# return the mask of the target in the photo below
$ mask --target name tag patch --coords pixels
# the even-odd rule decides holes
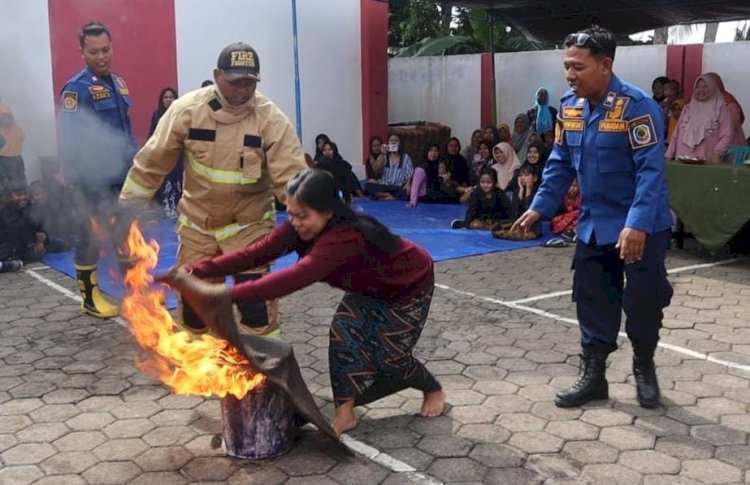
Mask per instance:
[[[112,94],[110,90],[100,85],[94,85],[88,88],[91,94],[93,101],[98,101],[106,99],[111,98]]]
[[[599,127],[598,131],[603,132],[613,132],[624,133],[628,131],[627,123],[624,121],[610,121],[604,120],[599,122]]]
[[[568,131],[583,131],[584,125],[583,120],[562,120],[563,130]]]

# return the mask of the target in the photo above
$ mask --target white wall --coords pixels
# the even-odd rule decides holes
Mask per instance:
[[[666,75],[667,57],[667,45],[647,45],[645,46],[636,46],[618,47],[614,64],[614,72],[623,79],[638,86],[650,95],[653,80],[657,77]]]
[[[703,48],[703,72],[716,72],[721,76],[727,90],[735,96],[743,108],[747,119],[744,125],[746,136],[750,134],[750,89],[748,89],[750,77],[750,42],[734,42],[736,43],[705,44]]]
[[[508,123],[511,127],[516,116],[520,113],[525,113],[534,103],[536,90],[540,87],[546,87],[550,93],[550,98],[556,106],[561,96],[568,90],[563,67],[563,50],[543,51],[496,54],[495,59],[498,118],[498,122]],[[665,75],[666,65],[666,46],[635,46],[619,47],[616,52],[614,67],[614,71],[620,78],[637,85],[649,93],[652,81],[655,77]]]
[[[203,80],[212,78],[219,54],[224,47],[233,42],[242,41],[249,44],[257,51],[260,63],[261,79],[257,89],[273,100],[287,115],[294,124],[295,116],[293,46],[290,1],[232,0],[177,0],[175,4],[178,88],[183,93],[199,88]]]
[[[568,88],[564,76],[564,71],[562,65],[562,51],[537,51],[535,52],[501,53],[495,55],[495,62],[498,123],[506,123],[512,128],[515,117],[520,113],[525,113],[533,106],[537,89],[544,86],[549,92],[551,106],[557,106],[560,98]]]
[[[56,130],[48,10],[48,0],[3,0],[0,21],[0,94],[5,103],[11,107],[18,123],[26,134],[23,154],[26,168],[26,174],[29,181],[40,178],[40,157],[56,157]]]
[[[473,130],[479,127],[480,121],[481,59],[479,55],[464,55],[460,56],[395,58],[389,60],[389,83],[388,88],[389,122],[429,121],[442,123],[451,127],[453,136],[458,137],[464,144],[469,142]]]
[[[389,61],[389,122],[416,121],[422,120],[439,122],[451,126],[453,135],[467,143],[473,130],[480,127],[481,71],[481,55],[394,58]],[[495,54],[495,62],[498,121],[512,124],[517,114],[524,113],[534,104],[536,89],[546,86],[555,105],[568,88],[563,71],[563,50]],[[638,85],[649,92],[652,79],[665,73],[666,65],[666,46],[618,47],[615,64],[615,72],[624,79]]]
[[[301,87],[303,146],[312,156],[315,152],[315,136],[320,133],[325,133],[338,145],[341,155],[351,163],[356,173],[364,178],[362,130],[362,87],[360,2],[352,0],[297,0],[298,39]]]
[[[317,133],[324,132],[336,141],[343,156],[349,159],[355,167],[361,165],[362,141],[362,123],[360,29],[360,3],[352,0],[298,0],[297,15],[301,94],[302,140],[305,150],[311,154],[315,152],[314,139]],[[278,104],[296,127],[294,53],[291,0],[264,1],[260,0],[180,0],[175,2],[178,83],[181,93],[197,88],[204,79],[210,79],[219,53],[228,43],[241,40],[254,47],[258,53],[261,69],[261,80],[257,89]]]

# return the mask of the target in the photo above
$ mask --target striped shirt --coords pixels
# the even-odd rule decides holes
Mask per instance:
[[[406,181],[414,175],[414,168],[409,155],[404,153],[405,154],[401,154],[401,158],[398,164],[394,165],[391,164],[390,158],[386,160],[386,163],[383,168],[381,183],[385,185],[397,186],[401,186],[405,185]]]

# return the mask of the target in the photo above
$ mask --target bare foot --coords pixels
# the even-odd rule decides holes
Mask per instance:
[[[436,417],[441,415],[444,409],[445,393],[442,389],[440,390],[424,394],[424,399],[420,414],[424,417]]]
[[[339,406],[336,410],[333,418],[331,421],[331,425],[337,436],[339,436],[344,433],[355,428],[357,425],[357,420],[354,411],[354,401],[352,400]]]

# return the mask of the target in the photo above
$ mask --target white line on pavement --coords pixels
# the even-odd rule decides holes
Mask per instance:
[[[423,485],[442,485],[442,483],[429,476],[419,472],[413,467],[402,461],[397,459],[390,455],[366,444],[345,434],[342,437],[342,441],[350,447],[354,451],[362,455],[369,460],[378,464],[396,473],[403,474],[403,477],[411,483]],[[39,274],[32,270],[26,270],[25,272],[42,283],[69,298],[80,303],[82,298],[72,291]],[[113,319],[122,326],[126,326],[126,322],[120,317]]]
[[[684,272],[730,264],[740,261],[744,258],[735,258],[731,259],[709,263],[698,264],[682,267],[675,268],[668,270],[668,274],[676,274]],[[535,296],[506,302],[510,304],[517,304],[526,303],[564,296],[572,294],[572,290],[564,290]]]
[[[544,310],[523,305],[513,302],[506,302],[495,298],[487,297],[464,291],[452,288],[446,285],[436,283],[435,286],[444,290],[465,296],[478,299],[510,308],[535,314],[547,318],[573,325],[579,325],[579,322],[575,319],[564,317]],[[741,364],[718,358],[683,347],[662,342],[658,342],[658,346],[663,348],[695,359],[704,360],[715,363],[734,369],[750,373],[750,365]],[[626,332],[618,332],[619,337],[627,338]]]
[[[79,303],[82,301],[81,296],[47,278],[36,273],[35,270],[43,269],[45,268],[36,268],[33,270],[25,270],[25,272],[37,280],[67,297]],[[127,324],[122,317],[116,317],[111,319],[123,327],[127,327]]]
[[[40,275],[32,270],[26,270],[25,272],[30,275],[37,280],[67,297],[80,303],[82,301],[80,296],[75,293],[52,281]]]
[[[383,466],[397,473],[404,473],[405,477],[412,483],[418,483],[426,485],[437,485],[442,483],[424,474],[417,472],[415,468],[402,461],[395,458],[347,435],[343,434],[341,440],[353,450],[370,460]]]

